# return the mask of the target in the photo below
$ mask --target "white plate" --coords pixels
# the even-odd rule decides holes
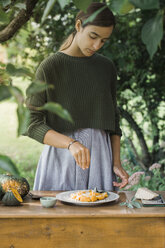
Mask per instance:
[[[99,205],[104,203],[108,203],[116,200],[119,198],[119,195],[115,193],[111,192],[108,192],[108,197],[103,200],[101,200],[93,202],[81,202],[77,200],[69,198],[71,197],[69,196],[73,193],[75,193],[83,190],[76,190],[74,191],[69,191],[60,193],[56,195],[56,199],[62,201],[60,202],[75,204],[73,205],[89,206],[94,206]],[[85,190],[83,191],[87,191],[89,190]]]

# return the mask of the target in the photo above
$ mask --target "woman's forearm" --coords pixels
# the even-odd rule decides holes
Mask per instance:
[[[111,145],[112,149],[113,161],[113,165],[115,166],[119,166],[121,165],[120,156],[120,136],[118,135],[111,135]]]
[[[57,148],[67,148],[70,142],[74,140],[74,139],[71,138],[67,136],[53,130],[49,130],[44,137],[43,143],[48,145],[53,146]]]
[[[121,164],[120,157],[120,136],[118,135],[111,135],[111,142],[113,158],[113,168],[114,172],[121,180],[121,182],[115,181],[113,182],[113,186],[119,187],[120,189],[125,187],[128,184],[128,180],[129,176],[127,172],[124,169]]]

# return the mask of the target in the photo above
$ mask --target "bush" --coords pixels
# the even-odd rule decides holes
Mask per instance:
[[[155,163],[149,167],[147,171],[142,170],[140,166],[135,166],[128,160],[123,160],[122,166],[127,172],[130,175],[129,180],[129,184],[124,188],[121,190],[126,190],[135,191],[140,187],[146,187],[150,189],[150,190],[154,190],[161,191],[165,190],[165,182],[164,178],[165,174],[165,170],[160,163]]]

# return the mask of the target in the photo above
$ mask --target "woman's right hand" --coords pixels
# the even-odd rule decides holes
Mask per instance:
[[[83,170],[89,168],[90,162],[90,154],[89,149],[84,146],[80,143],[76,141],[76,142],[72,144],[69,148],[69,150],[75,159],[76,162]]]

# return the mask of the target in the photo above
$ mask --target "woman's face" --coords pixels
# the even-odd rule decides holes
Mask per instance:
[[[100,49],[109,38],[112,33],[113,30],[113,26],[105,27],[96,26],[92,25],[89,25],[84,28],[83,29],[81,25],[80,25],[78,30],[77,28],[77,33],[76,37],[77,45],[81,52],[83,56],[90,56],[92,55]]]

